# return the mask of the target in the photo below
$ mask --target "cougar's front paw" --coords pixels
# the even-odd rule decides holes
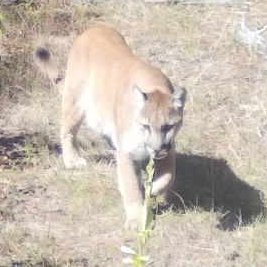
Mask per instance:
[[[138,231],[140,228],[140,223],[138,219],[126,219],[124,226],[124,229],[130,231]]]
[[[77,157],[69,158],[64,158],[64,164],[67,169],[80,169],[85,168],[87,164],[85,159],[81,157],[75,156]]]
[[[126,230],[131,230],[135,231],[141,228],[141,224],[143,215],[143,206],[139,204],[133,204],[126,207],[126,219],[125,224],[124,226]]]

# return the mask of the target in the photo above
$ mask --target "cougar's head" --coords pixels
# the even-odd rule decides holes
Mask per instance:
[[[172,93],[164,93],[160,91],[156,91],[149,93],[144,93],[141,88],[135,87],[135,94],[137,95],[140,106],[140,112],[137,120],[143,135],[146,148],[152,158],[157,159],[162,159],[166,157],[170,149],[172,148],[176,134],[182,125],[184,104],[186,91],[182,88],[175,88]]]

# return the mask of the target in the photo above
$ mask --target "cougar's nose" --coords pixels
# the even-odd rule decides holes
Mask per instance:
[[[166,157],[168,153],[166,150],[156,150],[158,151],[154,151],[154,156],[153,157],[154,159],[158,159],[158,160],[162,159]]]
[[[169,151],[171,148],[171,143],[166,143],[168,144],[163,144],[161,148],[161,150],[164,150]]]

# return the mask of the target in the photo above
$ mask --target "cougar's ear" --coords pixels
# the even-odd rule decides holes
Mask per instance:
[[[136,99],[136,100],[139,104],[140,106],[144,106],[143,105],[148,98],[147,94],[143,92],[141,88],[136,85],[134,85],[133,88],[134,95]]]
[[[180,109],[178,108],[183,108],[185,103],[186,97],[186,89],[182,87],[176,87],[178,88],[174,88],[173,95],[173,104],[175,108]]]

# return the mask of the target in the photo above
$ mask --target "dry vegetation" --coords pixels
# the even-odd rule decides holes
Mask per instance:
[[[28,1],[17,5],[1,7],[0,20],[1,41],[0,46],[0,192],[0,266],[121,266],[122,257],[119,247],[123,244],[132,244],[132,237],[122,230],[123,213],[116,185],[114,160],[112,154],[101,140],[88,141],[88,134],[84,130],[80,138],[86,148],[84,152],[90,163],[88,169],[83,171],[65,171],[62,164],[58,137],[60,98],[58,91],[36,71],[32,61],[32,53],[39,42],[47,42],[57,58],[60,71],[64,72],[67,52],[74,37],[94,21],[104,21],[113,24],[125,35],[128,42],[138,54],[164,70],[175,84],[185,85],[188,92],[184,126],[177,139],[177,180],[169,197],[173,210],[166,210],[159,217],[150,247],[150,253],[154,266],[223,266],[262,267],[267,266],[267,223],[264,217],[265,199],[267,192],[267,90],[266,58],[250,52],[234,40],[235,27],[240,18],[241,6],[168,5],[146,4],[141,1],[106,1],[83,5],[78,3],[83,1],[41,1]],[[248,14],[248,24],[256,26],[267,24],[267,8],[263,0],[254,2]]]

